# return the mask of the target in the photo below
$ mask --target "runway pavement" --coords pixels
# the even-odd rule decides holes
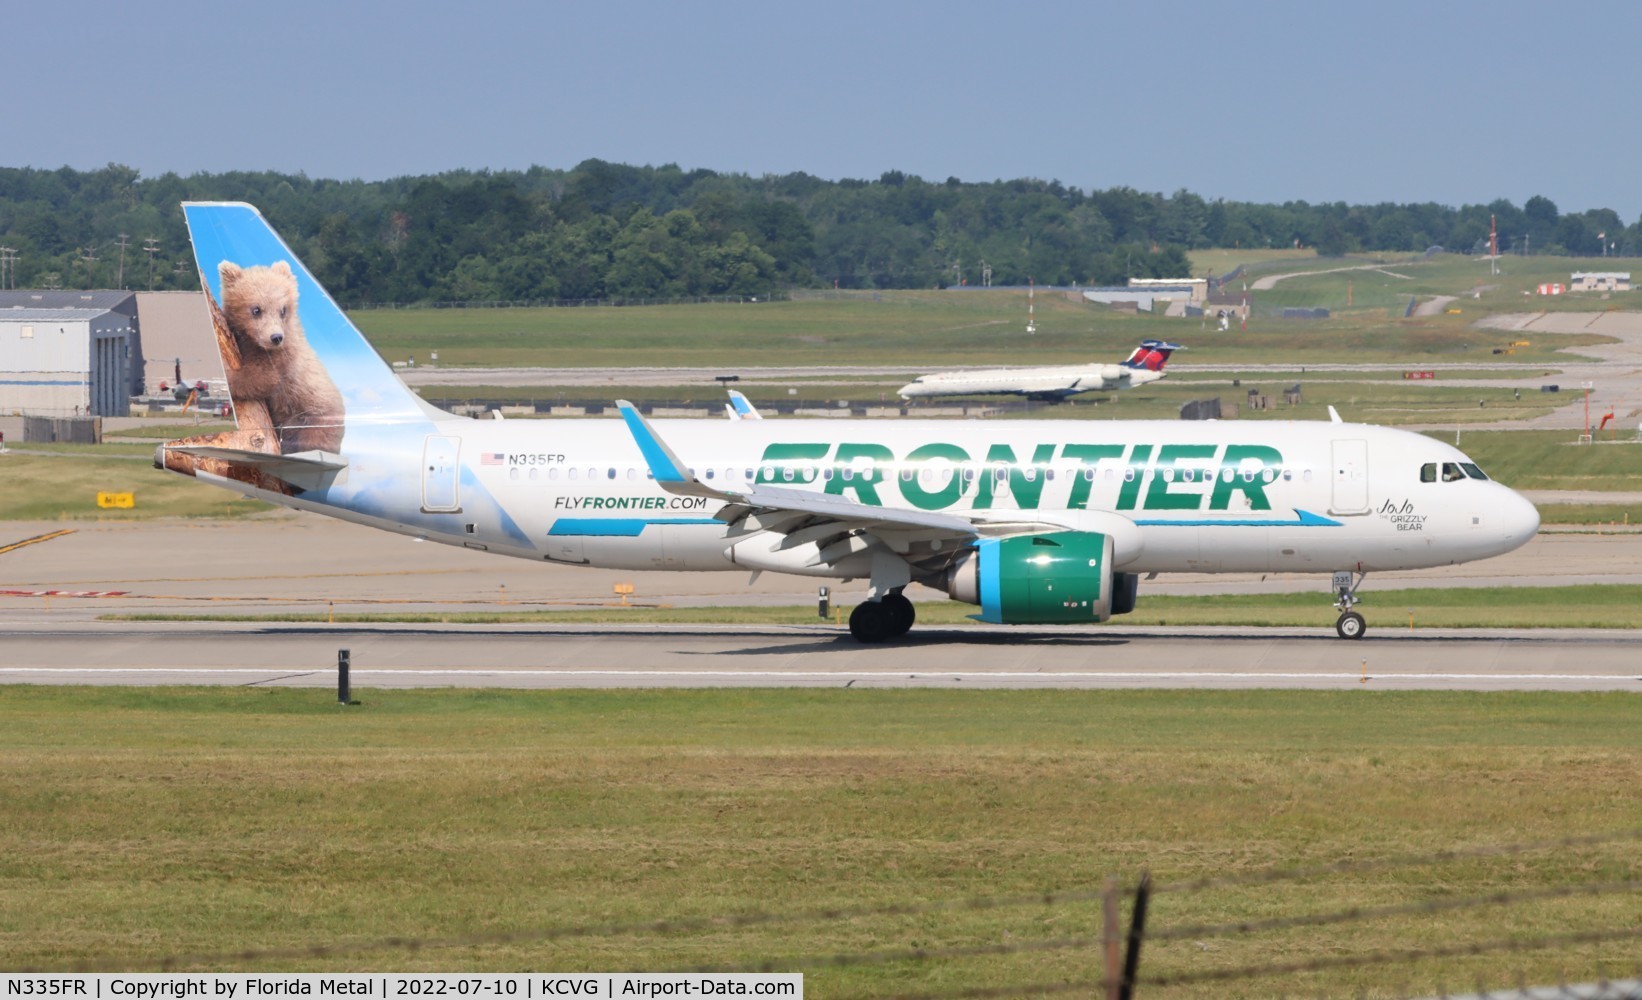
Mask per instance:
[[[749,587],[743,574],[628,573],[552,566],[423,543],[307,514],[281,513],[226,522],[2,523],[0,531],[0,683],[333,685],[337,649],[350,648],[356,687],[441,686],[565,687],[650,686],[1252,687],[1633,690],[1642,687],[1642,632],[1545,630],[1475,631],[1379,629],[1360,642],[1339,641],[1330,629],[923,627],[895,645],[861,647],[838,625],[767,627],[600,625],[289,625],[101,622],[104,614],[547,609],[620,603],[612,584],[632,582],[635,603],[688,604],[812,604],[819,581],[767,574]],[[1508,557],[1443,569],[1371,576],[1365,592],[1404,586],[1495,586],[1642,581],[1642,534],[1544,534]],[[1326,576],[1176,575],[1142,583],[1144,595],[1309,590],[1328,602]],[[864,596],[864,585],[830,583],[834,603],[846,610]],[[60,531],[69,532],[15,548],[7,546]]]
[[[1642,690],[1642,633],[1585,630],[1531,631],[1388,630],[1355,643],[1336,639],[1328,629],[1143,628],[1116,626],[1068,629],[977,627],[921,629],[895,645],[863,646],[830,625],[739,628],[623,625],[347,626],[12,623],[5,629],[6,663],[0,667],[0,683],[139,684],[335,687],[338,650],[347,649],[355,689],[452,686],[525,688],[718,687],[1155,688],[1381,690]]]

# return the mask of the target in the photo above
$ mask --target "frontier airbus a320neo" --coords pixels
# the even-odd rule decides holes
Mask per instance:
[[[1341,422],[819,420],[649,421],[631,403],[617,401],[622,420],[491,421],[457,417],[430,407],[404,386],[254,208],[246,204],[186,204],[184,208],[236,411],[237,430],[161,445],[156,464],[268,501],[451,545],[558,564],[646,570],[774,572],[871,582],[869,597],[850,614],[850,632],[863,643],[894,639],[914,625],[914,605],[902,593],[914,581],[978,606],[982,622],[1093,624],[1133,609],[1141,576],[1169,572],[1332,574],[1341,637],[1361,637],[1364,620],[1352,607],[1364,574],[1461,563],[1509,552],[1533,537],[1540,519],[1529,501],[1488,477],[1460,451],[1415,433]]]

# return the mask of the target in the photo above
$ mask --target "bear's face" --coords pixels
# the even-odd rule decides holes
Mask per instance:
[[[290,266],[284,260],[269,266],[240,267],[226,260],[218,266],[221,283],[221,307],[229,326],[243,343],[252,344],[265,351],[278,350],[290,340],[302,338],[302,331],[297,319],[298,286]]]

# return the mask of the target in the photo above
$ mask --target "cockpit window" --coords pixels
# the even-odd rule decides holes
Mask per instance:
[[[1483,472],[1475,463],[1461,463],[1462,468],[1468,477],[1477,480],[1488,481],[1488,477]]]
[[[1432,483],[1436,482],[1437,476],[1437,467],[1436,463],[1425,463],[1420,470],[1420,481],[1423,483]]]
[[[1445,482],[1454,482],[1465,478],[1465,474],[1457,463],[1446,462],[1442,464],[1442,480]]]

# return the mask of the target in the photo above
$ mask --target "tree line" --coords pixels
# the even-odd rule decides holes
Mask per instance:
[[[892,170],[873,180],[825,180],[802,173],[761,176],[589,160],[569,170],[463,171],[379,181],[341,181],[270,172],[143,176],[118,163],[93,171],[0,168],[0,245],[9,251],[0,281],[9,287],[198,288],[179,203],[186,200],[242,200],[255,204],[340,302],[529,301],[765,294],[787,288],[926,288],[960,284],[1122,285],[1129,277],[1177,277],[1191,273],[1185,251],[1209,247],[1313,247],[1321,254],[1422,252],[1434,246],[1471,254],[1485,251],[1495,218],[1501,251],[1590,256],[1635,254],[1642,246],[1642,221],[1627,227],[1610,208],[1563,214],[1545,197],[1452,207],[1432,203],[1367,205],[1210,201],[1183,189],[1169,196],[1122,187],[1087,192],[1052,180],[931,181]]]

